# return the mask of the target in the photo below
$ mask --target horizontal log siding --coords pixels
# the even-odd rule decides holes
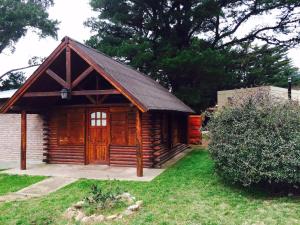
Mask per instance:
[[[165,150],[168,148],[162,147],[163,151],[162,150],[161,154],[157,155],[155,159],[156,164],[156,167],[161,167],[161,165],[168,161],[168,160],[172,158],[181,152],[187,149],[188,149],[189,146],[186,144],[182,144],[180,143],[175,145],[169,150]]]
[[[136,147],[134,146],[110,146],[110,165],[113,166],[135,166],[136,164]]]
[[[144,167],[154,167],[153,154],[154,149],[153,148],[153,139],[152,134],[153,136],[153,132],[152,125],[153,127],[152,120],[152,114],[150,113],[143,113],[142,116],[141,127],[142,125],[142,143],[143,161]]]
[[[49,136],[48,143],[48,149],[47,162],[51,164],[84,164],[85,162],[85,145],[83,144],[73,145],[75,144],[65,145],[59,145],[58,136],[59,113],[60,112],[55,112],[57,113],[51,113],[48,118],[49,118],[48,124],[49,128],[48,135]],[[82,126],[86,126],[83,123]]]
[[[165,118],[162,113],[158,113],[156,112],[152,114],[152,121],[153,127],[152,125],[153,134],[152,136],[153,148],[154,166],[159,168],[163,164],[167,161],[175,156],[179,153],[187,149],[189,145],[182,143],[173,143],[175,139],[171,139],[172,143],[170,144],[171,148],[169,148],[169,144],[165,142],[163,142],[162,133],[163,128],[162,130],[163,119],[171,117],[169,113]],[[173,123],[177,123],[182,119],[184,115],[176,115],[172,115],[172,119],[171,122]],[[179,142],[184,142],[184,136],[186,132],[181,130],[179,133],[182,134],[180,138],[182,140]],[[174,125],[172,131],[174,134]]]
[[[136,156],[137,152],[137,147],[135,146],[110,146],[110,165],[113,166],[114,166],[135,167],[137,162]],[[153,166],[152,160],[151,160],[147,157],[149,157],[148,153],[146,156],[144,153],[143,158],[144,162],[144,166],[145,168],[149,168]]]
[[[167,143],[162,140],[162,121],[164,118],[169,118],[169,114],[165,117],[162,116],[162,112],[148,112],[142,114],[142,141],[143,163],[145,168],[159,167],[168,160],[188,148],[188,145],[183,143],[172,143],[170,150]],[[58,141],[57,139],[58,133],[57,119],[52,114],[49,121],[49,140],[48,144],[49,148],[48,153],[48,163],[60,163],[83,164],[85,156],[84,157],[85,145],[58,145]],[[109,150],[110,165],[114,166],[135,167],[137,162],[136,159],[136,154],[137,146],[133,145],[134,146],[111,144],[110,143]],[[131,118],[128,122],[132,132],[136,122]],[[172,122],[180,120],[182,116],[178,115],[172,118]],[[183,135],[187,132],[183,131],[182,133]]]
[[[137,152],[137,146],[127,146],[115,145],[111,145],[110,148],[110,165],[114,166],[118,166],[135,167],[137,162],[136,156]],[[142,142],[143,160],[143,164],[144,168],[149,168],[153,167],[153,153],[151,133],[152,132],[151,127],[152,126],[151,121],[151,114],[147,113],[143,113],[145,114],[142,114]],[[131,119],[133,120],[129,120],[129,123],[131,127],[135,127],[135,120]]]

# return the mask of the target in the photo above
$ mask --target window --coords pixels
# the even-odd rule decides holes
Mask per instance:
[[[107,113],[105,112],[94,112],[90,114],[90,125],[93,127],[103,127],[107,126]]]

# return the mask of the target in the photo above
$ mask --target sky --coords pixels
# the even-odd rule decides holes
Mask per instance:
[[[11,69],[22,67],[28,65],[28,60],[34,56],[46,57],[58,46],[61,41],[62,37],[68,36],[78,41],[82,42],[87,39],[91,36],[90,29],[84,26],[83,24],[89,17],[97,15],[91,10],[89,4],[89,0],[55,0],[55,5],[48,10],[51,19],[56,19],[60,22],[57,40],[49,37],[44,39],[40,39],[34,32],[30,31],[26,34],[26,36],[20,39],[16,45],[16,51],[12,53],[8,48],[0,55],[0,75]],[[27,74],[29,74],[35,70],[34,68],[26,71]]]
[[[30,31],[26,34],[26,36],[20,39],[16,45],[16,51],[12,53],[7,48],[0,56],[0,75],[11,69],[22,67],[28,65],[28,60],[34,56],[42,57],[46,57],[57,47],[64,36],[68,36],[78,41],[82,42],[88,39],[91,35],[90,29],[84,26],[83,24],[89,17],[96,16],[95,12],[92,11],[89,5],[89,0],[55,0],[55,5],[48,10],[50,18],[59,20],[60,22],[57,40],[49,37],[41,40],[34,32]],[[289,57],[292,58],[294,65],[300,68],[300,47],[290,50]],[[29,75],[36,69],[33,68],[26,71],[27,75]]]

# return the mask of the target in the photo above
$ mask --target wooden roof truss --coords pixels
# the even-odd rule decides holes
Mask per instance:
[[[122,94],[141,110],[142,112],[147,111],[137,102],[121,87],[112,80],[107,77],[105,71],[94,63],[74,46],[72,44],[68,37],[65,37],[64,40],[24,84],[1,109],[1,112],[4,113],[8,112],[17,101],[21,98],[53,97],[58,97],[61,95],[60,91],[35,91],[31,92],[27,90],[36,82],[38,78],[44,74],[46,75],[58,83],[61,87],[69,90],[71,96],[85,96],[91,104],[101,104],[111,95],[117,95]],[[85,90],[81,85],[88,76],[95,71],[99,74],[112,85],[116,89],[109,89],[101,90],[97,80],[97,88],[94,90]],[[72,63],[71,56],[73,50],[76,53],[88,64],[88,68],[86,69],[80,74],[72,82]],[[62,78],[62,74],[58,74],[48,67],[50,66],[60,54],[62,54],[65,49],[66,54],[66,58],[65,79]]]

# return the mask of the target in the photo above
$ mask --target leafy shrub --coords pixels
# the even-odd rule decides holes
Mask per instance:
[[[292,102],[284,101],[272,98],[266,93],[258,93],[243,98],[234,100],[231,107],[224,108],[216,112],[209,124],[211,142],[209,148],[211,155],[215,162],[217,173],[227,180],[234,183],[240,183],[246,186],[254,184],[268,182],[273,185],[278,184],[300,184],[300,108],[298,104]]]

